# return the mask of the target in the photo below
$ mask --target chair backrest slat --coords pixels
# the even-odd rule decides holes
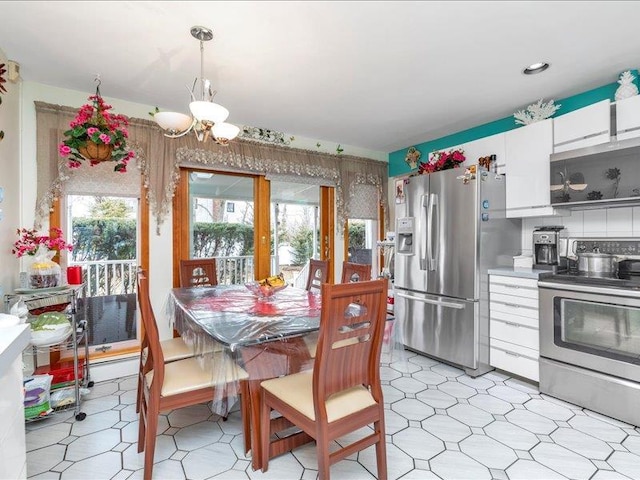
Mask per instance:
[[[214,258],[198,258],[200,259],[180,260],[180,285],[182,288],[202,286],[214,286],[218,284],[217,278],[216,259]]]
[[[313,290],[320,291],[321,286],[323,283],[327,283],[328,278],[328,274],[329,262],[324,260],[318,260],[310,259],[309,264],[309,271],[306,288],[307,291],[311,291]]]
[[[322,285],[322,303],[319,338],[314,370],[314,399],[324,399],[333,394],[358,385],[370,386],[374,398],[381,393],[379,367],[381,348],[386,313],[387,279],[331,285],[327,284]]]
[[[345,261],[343,264],[341,280],[341,283],[358,282],[371,280],[371,265],[365,264],[359,264]]]

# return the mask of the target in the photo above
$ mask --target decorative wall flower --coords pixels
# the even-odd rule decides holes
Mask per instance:
[[[413,146],[408,149],[405,157],[405,161],[411,169],[415,169],[418,165],[421,156],[421,152],[415,147]]]
[[[99,89],[96,89],[96,94],[88,98],[91,102],[80,107],[77,115],[70,125],[70,129],[64,132],[66,138],[59,146],[59,154],[63,157],[67,157],[67,165],[71,168],[79,168],[83,161],[88,161],[92,166],[106,160],[116,162],[114,171],[125,173],[128,162],[135,156],[134,152],[127,147],[126,141],[128,134],[126,127],[129,123],[125,116],[110,113],[111,105],[106,104],[100,94]]]

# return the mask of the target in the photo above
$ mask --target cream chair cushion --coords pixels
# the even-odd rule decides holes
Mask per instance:
[[[166,340],[160,342],[165,363],[172,362],[195,356],[196,354],[193,348],[184,342],[182,338],[177,337]],[[215,352],[222,352],[223,348],[220,344],[216,344],[212,347],[208,347],[201,353],[204,355]],[[145,348],[142,353],[143,357],[143,361],[146,361],[149,349]]]
[[[313,371],[305,371],[299,373],[268,380],[261,383],[262,387],[310,419],[315,421],[312,380]],[[370,406],[377,405],[370,392],[363,386],[357,386],[330,396],[326,403],[327,417],[329,423],[350,415]]]
[[[241,368],[231,359],[222,352],[217,352],[211,356],[193,357],[165,364],[165,376],[161,391],[161,396],[169,396],[205,388],[223,385],[227,383],[243,380],[248,378],[247,372]],[[145,376],[147,384],[151,385],[153,381],[153,370]]]
[[[185,343],[181,337],[177,337],[169,339],[160,342],[165,362],[171,362],[195,356],[193,348]]]

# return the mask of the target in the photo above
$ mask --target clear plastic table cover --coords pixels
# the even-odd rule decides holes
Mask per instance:
[[[252,293],[243,285],[222,286],[172,289],[166,304],[166,312],[173,325],[186,343],[194,348],[203,368],[210,368],[220,387],[215,389],[212,408],[215,413],[225,416],[237,400],[239,382],[242,370],[248,373],[250,381],[257,381],[312,368],[320,320],[321,298],[319,294],[296,288],[288,287],[267,298],[261,298]],[[397,360],[404,358],[401,332],[395,322],[387,322],[384,340],[383,351],[385,355],[392,355]],[[223,355],[217,354],[213,357],[213,351],[224,351]]]

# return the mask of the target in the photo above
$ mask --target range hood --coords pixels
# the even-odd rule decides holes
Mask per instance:
[[[601,208],[615,206],[640,205],[640,138],[633,138],[618,141],[614,139],[607,143],[550,155],[550,181],[551,205],[564,208],[579,209]]]

